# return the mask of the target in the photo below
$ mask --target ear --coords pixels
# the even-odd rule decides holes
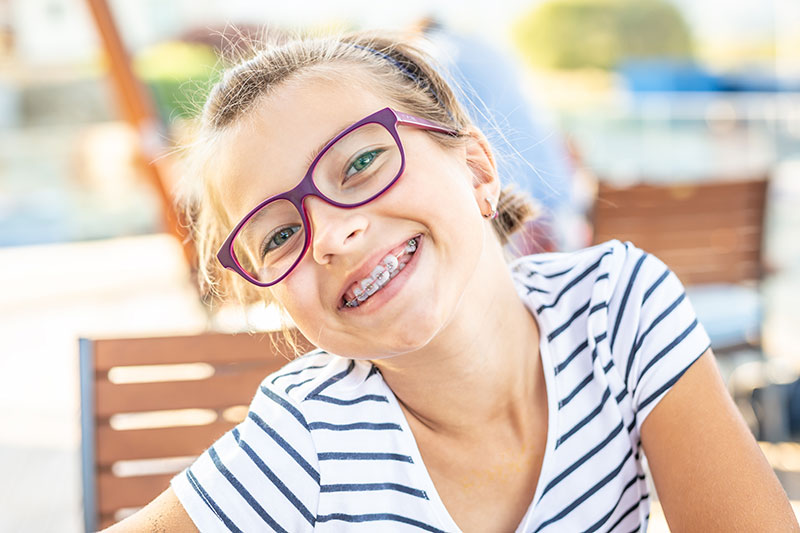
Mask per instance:
[[[466,161],[473,175],[473,188],[476,201],[482,214],[487,215],[497,207],[501,186],[494,157],[487,139],[479,129],[472,126],[467,130],[466,143]]]

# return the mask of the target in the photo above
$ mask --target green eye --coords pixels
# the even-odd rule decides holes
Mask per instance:
[[[363,170],[370,166],[370,165],[383,150],[372,150],[363,153],[356,158],[350,165],[346,172],[346,177],[350,177],[354,174]]]
[[[288,226],[280,229],[273,233],[266,242],[262,256],[278,248],[288,241],[294,234],[300,231],[301,227],[299,224],[295,226]]]

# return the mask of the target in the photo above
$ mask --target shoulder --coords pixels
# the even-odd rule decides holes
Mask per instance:
[[[659,259],[636,247],[633,243],[613,240],[573,252],[539,254],[519,258],[510,264],[512,274],[523,295],[536,293],[552,297],[541,297],[546,309],[558,306],[574,287],[576,295],[587,295],[598,283],[603,282],[603,286],[609,298],[622,293],[630,282],[636,283],[656,275],[656,279],[669,270]]]
[[[603,293],[605,303],[609,302],[628,273],[641,267],[647,254],[630,243],[613,240],[574,252],[539,254],[520,258],[511,263],[510,268],[519,292],[523,299],[536,301],[535,310],[539,313],[546,310],[555,309],[563,310],[583,306],[591,294]],[[664,266],[657,260],[647,262],[646,269],[651,270]]]
[[[369,373],[362,364],[317,350],[293,361],[263,380],[254,396],[244,420],[214,443],[188,468],[172,480],[172,488],[193,521],[202,530],[218,530],[222,525],[232,530],[261,530],[279,524],[288,531],[313,530],[320,491],[321,479],[319,457],[313,433],[319,414],[313,407],[316,398],[343,381],[357,369]]]

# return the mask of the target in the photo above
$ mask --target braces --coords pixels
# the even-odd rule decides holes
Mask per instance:
[[[411,238],[408,242],[402,253],[414,253],[417,247],[417,243],[416,238]],[[344,306],[350,308],[358,307],[360,303],[357,298],[352,299],[352,300],[345,302]],[[364,292],[368,294],[367,298],[364,299],[364,301],[384,285],[382,285],[371,294],[369,294],[369,290],[374,286],[374,280],[373,283],[364,288]],[[383,284],[388,283],[389,280],[387,280]],[[388,270],[383,272],[385,273],[389,272]]]

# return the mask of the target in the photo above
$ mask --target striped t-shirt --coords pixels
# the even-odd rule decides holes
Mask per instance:
[[[708,349],[710,343],[675,275],[659,260],[627,243],[613,241],[574,253],[537,255],[516,260],[510,267],[519,293],[539,325],[549,412],[546,449],[535,494],[517,532],[645,531],[649,514],[648,488],[642,464],[640,429],[644,419],[689,366]],[[266,378],[256,393],[245,420],[211,446],[195,463],[171,481],[177,496],[200,531],[337,531],[459,531],[436,492],[398,401],[370,361],[355,361],[317,350],[293,362]]]

